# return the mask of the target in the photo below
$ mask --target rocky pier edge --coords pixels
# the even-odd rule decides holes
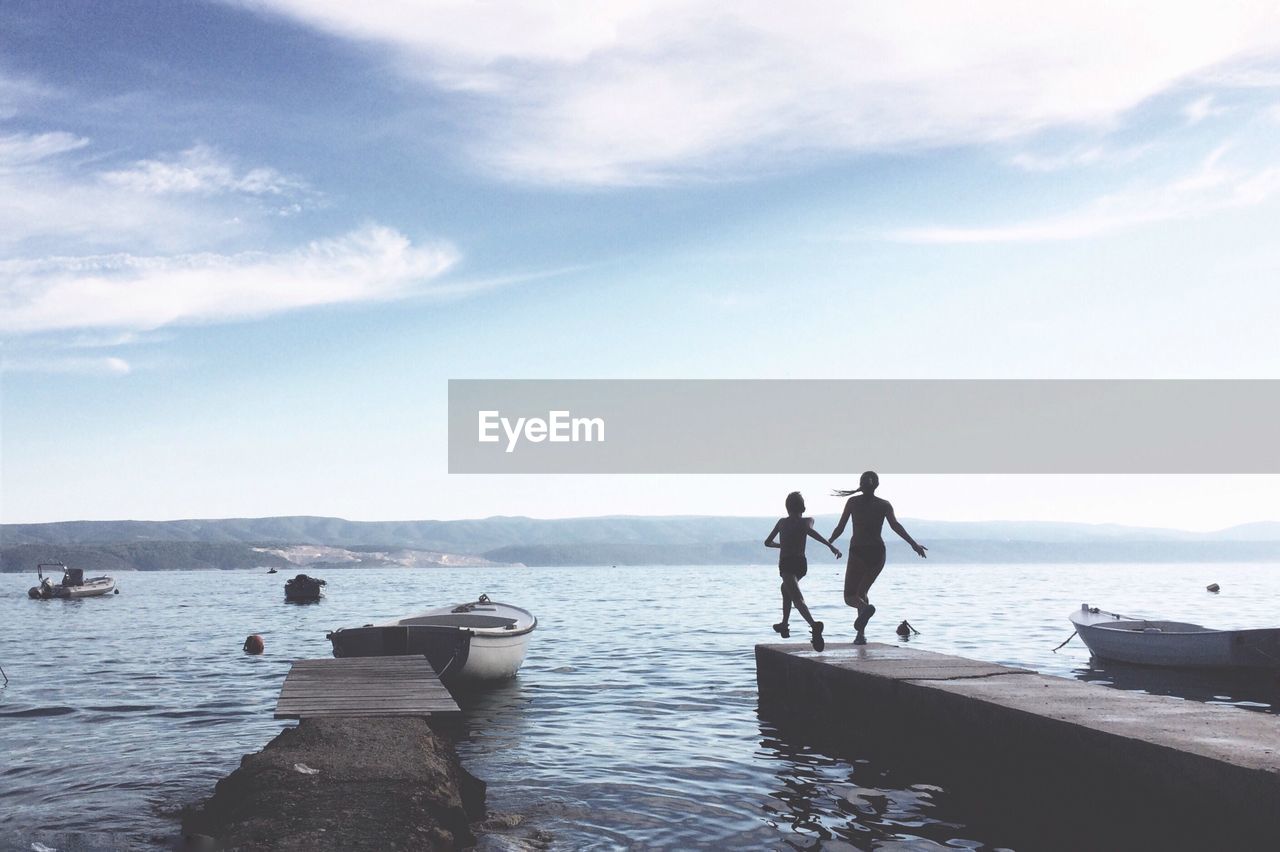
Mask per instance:
[[[192,850],[270,850],[274,852],[322,852],[326,850],[447,850],[468,848],[476,843],[474,828],[485,816],[485,784],[463,769],[451,742],[433,729],[424,717],[371,717],[304,718],[296,727],[286,728],[258,752],[243,757],[239,768],[217,783],[212,797],[182,813],[184,848]]]

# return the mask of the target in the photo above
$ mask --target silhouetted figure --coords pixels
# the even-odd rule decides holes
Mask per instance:
[[[787,495],[785,503],[788,516],[778,520],[765,542],[766,547],[780,548],[779,563],[779,573],[782,579],[781,590],[783,610],[783,619],[773,627],[783,638],[790,638],[789,619],[793,604],[812,629],[812,643],[815,650],[822,651],[825,646],[823,635],[823,623],[814,620],[805,602],[798,583],[807,573],[807,561],[805,551],[807,539],[811,537],[826,545],[838,560],[842,555],[834,546],[813,529],[813,520],[803,516],[805,506],[802,495],[797,491]]]
[[[874,494],[879,484],[878,475],[872,471],[862,473],[859,488],[852,491],[835,491],[833,496],[848,497],[842,516],[830,538],[833,543],[841,536],[847,523],[852,519],[852,533],[844,585],[844,599],[846,604],[857,609],[855,644],[865,644],[865,627],[877,609],[868,600],[869,589],[884,567],[886,555],[885,545],[881,535],[883,524],[887,520],[891,529],[907,542],[920,557],[925,558],[927,548],[915,542],[898,521],[890,503]]]

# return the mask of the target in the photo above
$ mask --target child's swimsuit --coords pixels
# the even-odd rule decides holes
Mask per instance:
[[[789,516],[780,522],[779,534],[780,540],[779,575],[790,574],[801,580],[807,573],[807,561],[805,555],[805,546],[809,528],[809,520],[799,516]]]

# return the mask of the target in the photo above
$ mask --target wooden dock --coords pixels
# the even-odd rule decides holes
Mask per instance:
[[[294,662],[281,690],[274,715],[278,719],[299,719],[307,717],[402,716],[428,716],[444,713],[457,713],[460,709],[425,657],[419,656],[307,659]]]

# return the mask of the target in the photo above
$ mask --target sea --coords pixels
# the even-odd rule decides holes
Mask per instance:
[[[531,609],[539,619],[524,667],[515,680],[466,698],[459,752],[465,767],[488,783],[488,805],[508,826],[483,836],[480,849],[1034,849],[1035,840],[966,810],[966,797],[927,774],[853,754],[832,754],[782,733],[758,712],[753,646],[779,639],[770,627],[780,616],[777,568],[764,566],[449,567],[315,570],[327,583],[325,599],[307,606],[283,601],[284,571],[122,572],[117,596],[73,601],[27,599],[36,576],[0,573],[0,786],[0,850],[178,849],[180,810],[210,795],[216,782],[290,723],[272,719],[273,704],[292,659],[330,656],[327,631],[477,598],[481,593]],[[1102,564],[954,565],[918,561],[889,564],[871,592],[879,612],[868,629],[869,639],[1030,668],[1108,689],[1138,690],[1230,707],[1232,712],[1280,713],[1275,678],[1181,675],[1094,662],[1078,638],[1055,650],[1072,632],[1066,616],[1085,602],[1122,614],[1184,620],[1222,628],[1276,627],[1280,566],[1257,564]],[[841,603],[842,565],[814,559],[801,588],[832,642],[851,640],[854,613]],[[266,640],[262,657],[241,653],[247,634]],[[920,632],[903,641],[893,630],[905,618]],[[793,642],[808,636],[795,614]]]

